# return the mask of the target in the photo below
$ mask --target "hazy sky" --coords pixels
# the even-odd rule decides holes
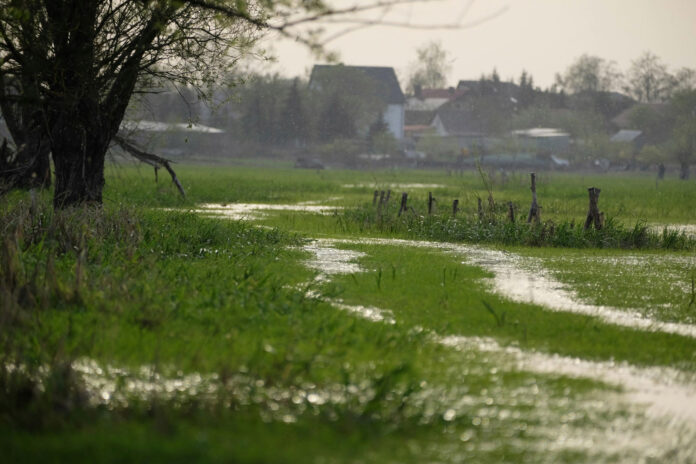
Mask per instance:
[[[680,67],[696,68],[696,0],[476,0],[431,1],[426,4],[400,6],[384,17],[387,21],[418,23],[451,23],[463,15],[462,23],[473,22],[497,13],[496,17],[476,25],[457,30],[418,30],[379,26],[355,31],[330,42],[328,48],[339,53],[341,62],[350,65],[369,65],[394,66],[404,88],[409,69],[415,58],[415,49],[431,40],[439,40],[452,58],[452,71],[449,76],[449,83],[454,86],[459,79],[476,79],[496,67],[502,79],[518,78],[523,68],[532,74],[536,84],[545,87],[553,83],[555,73],[563,71],[577,57],[585,52],[615,61],[623,72],[638,55],[647,50],[657,54],[673,70]],[[288,76],[305,75],[316,62],[303,47],[289,42],[273,40],[272,49],[279,60],[272,69]]]

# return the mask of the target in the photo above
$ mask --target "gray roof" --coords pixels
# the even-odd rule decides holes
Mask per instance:
[[[433,120],[435,115],[435,111],[411,111],[407,110],[405,113],[405,125],[430,125]]]
[[[471,111],[460,109],[439,110],[437,116],[440,120],[448,134],[453,135],[465,135],[480,134],[486,131],[483,125],[475,116],[473,112]]]
[[[341,70],[345,70],[347,74],[351,72],[359,72],[364,74],[377,84],[377,94],[388,104],[403,104],[405,100],[393,67],[352,66],[340,65],[315,65],[312,70],[309,86],[321,85],[322,81],[332,79],[333,73]]]
[[[611,137],[610,142],[632,142],[636,140],[643,132],[639,130],[620,130],[615,134]]]

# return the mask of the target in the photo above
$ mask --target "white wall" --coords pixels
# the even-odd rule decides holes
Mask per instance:
[[[396,139],[401,140],[404,136],[404,123],[405,119],[404,106],[403,104],[389,104],[384,113],[384,119],[390,131]]]

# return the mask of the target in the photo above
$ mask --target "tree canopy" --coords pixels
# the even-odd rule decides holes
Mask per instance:
[[[214,82],[247,53],[264,32],[273,31],[294,38],[315,50],[320,49],[317,28],[297,29],[298,25],[317,22],[328,15],[340,15],[392,6],[401,0],[389,0],[340,9],[331,7],[322,1],[281,0],[0,0],[0,101],[17,106],[19,110],[3,112],[17,127],[36,128],[47,143],[55,166],[54,206],[63,207],[86,202],[101,203],[105,154],[119,128],[132,95],[161,85],[166,81],[202,88]]]
[[[419,47],[416,51],[417,59],[413,65],[408,80],[407,91],[412,92],[419,86],[425,88],[440,88],[446,86],[447,82],[447,76],[451,70],[451,64],[447,53],[440,42],[431,42]]]
[[[620,72],[617,71],[615,63],[596,56],[584,54],[575,60],[562,75],[557,75],[556,78],[558,86],[568,93],[595,92],[613,90],[619,83],[621,76]]]

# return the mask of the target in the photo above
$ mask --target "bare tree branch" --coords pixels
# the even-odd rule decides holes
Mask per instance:
[[[128,141],[122,136],[117,134],[112,140],[132,156],[140,161],[153,166],[156,170],[163,166],[169,173],[173,181],[183,198],[187,198],[185,192],[175,172],[170,165],[172,161],[139,149],[129,141]]]

